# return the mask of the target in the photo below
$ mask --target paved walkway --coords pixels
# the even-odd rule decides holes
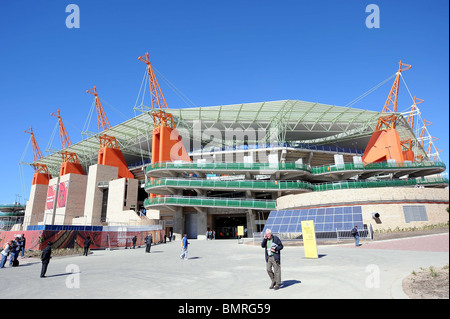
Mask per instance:
[[[150,255],[143,252],[145,248],[95,251],[88,256],[54,257],[49,265],[46,278],[39,278],[41,263],[35,258],[22,259],[20,267],[0,269],[0,298],[96,298],[157,298],[192,299],[201,298],[228,299],[307,298],[368,298],[406,298],[401,289],[401,280],[419,267],[443,266],[449,263],[448,244],[449,234],[444,234],[378,242],[363,243],[360,248],[350,244],[329,246],[318,246],[319,259],[305,259],[303,247],[286,246],[282,252],[282,288],[277,291],[268,289],[270,282],[266,272],[263,249],[258,246],[238,244],[236,240],[224,240],[206,241],[192,240],[189,249],[189,261],[179,259],[180,241],[153,246]]]
[[[360,247],[366,249],[380,249],[397,250],[414,251],[437,252],[449,252],[449,234],[448,233],[444,234],[427,235],[418,237],[395,239],[376,242],[371,242],[366,245]]]

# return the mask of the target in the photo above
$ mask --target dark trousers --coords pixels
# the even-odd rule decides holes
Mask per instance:
[[[150,253],[151,247],[151,243],[147,243],[146,246],[146,253]]]
[[[84,250],[83,254],[84,256],[88,256],[89,248],[90,247],[84,247]]]
[[[47,262],[44,263],[43,261],[42,265],[40,277],[44,277],[46,273],[47,269],[49,263]]]
[[[279,286],[281,285],[281,268],[280,263],[276,262],[273,256],[269,256],[266,265],[266,270],[273,284],[275,284]]]

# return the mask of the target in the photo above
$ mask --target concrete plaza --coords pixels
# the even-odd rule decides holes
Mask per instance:
[[[150,298],[192,299],[203,298],[225,299],[310,298],[359,298],[366,299],[389,298],[407,298],[401,288],[402,279],[421,267],[441,267],[449,263],[448,242],[448,233],[380,242],[362,242],[362,247],[356,247],[352,244],[318,246],[319,259],[305,259],[303,247],[285,245],[281,256],[282,286],[278,291],[268,289],[270,281],[265,269],[264,250],[258,245],[238,244],[237,240],[190,240],[189,260],[180,260],[180,241],[152,246],[151,253],[147,255],[144,248],[94,251],[88,256],[53,257],[49,265],[46,278],[39,278],[41,266],[39,259],[33,258],[20,259],[20,267],[0,269],[0,298],[101,298],[131,298],[135,299]],[[432,241],[430,245],[418,246],[412,242],[422,242]]]

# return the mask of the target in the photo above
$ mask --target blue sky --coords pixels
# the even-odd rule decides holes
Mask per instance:
[[[112,126],[131,117],[145,68],[136,58],[149,50],[152,65],[197,106],[208,106],[287,99],[294,99],[343,106],[395,73],[400,59],[414,67],[403,75],[412,94],[426,101],[420,107],[423,117],[434,124],[428,127],[431,134],[440,139],[434,144],[443,151],[440,155],[448,168],[449,78],[449,5],[447,0],[388,1],[328,0],[306,1],[295,0],[265,1],[248,0],[244,1],[135,1],[36,0],[12,1],[0,0],[0,106],[1,110],[0,141],[1,162],[0,203],[12,203],[17,195],[29,197],[33,167],[23,166],[23,185],[18,165],[29,139],[24,131],[32,125],[43,154],[57,121],[49,114],[59,109],[72,143],[78,142],[93,100],[85,91],[96,85],[100,96],[113,107],[103,106]],[[352,107],[381,111],[391,86],[390,81]],[[367,29],[365,7],[371,3],[378,4],[380,11],[380,28]],[[80,10],[80,29],[66,28],[66,5],[76,3]],[[160,79],[160,84],[170,108],[187,107],[185,103]],[[399,111],[407,110],[413,104],[403,82],[400,87]],[[31,144],[23,159],[30,163],[33,157]],[[59,138],[57,134],[51,148],[59,149]],[[90,131],[97,131],[93,119]]]

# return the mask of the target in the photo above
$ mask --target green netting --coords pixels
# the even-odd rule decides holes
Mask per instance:
[[[270,200],[235,199],[213,198],[183,197],[171,196],[169,197],[163,197],[147,198],[144,202],[144,206],[148,207],[160,205],[192,206],[224,207],[233,208],[239,208],[246,209],[244,208],[270,210],[276,209],[276,201]]]
[[[419,168],[436,168],[441,167],[445,169],[445,164],[441,162],[422,162],[400,163],[384,163],[359,164],[349,163],[334,165],[329,165],[314,167],[308,167],[307,165],[303,164],[289,162],[285,163],[198,163],[182,162],[178,163],[172,162],[166,162],[164,163],[157,163],[148,165],[146,169],[147,173],[157,170],[183,170],[212,171],[216,170],[243,171],[267,171],[300,170],[308,172],[312,174],[321,174],[339,171],[347,171],[388,170]]]
[[[247,180],[235,181],[207,180],[183,179],[178,179],[162,178],[160,179],[150,180],[145,184],[145,188],[148,189],[159,186],[186,187],[219,188],[242,189],[272,190],[281,190],[296,189],[313,190],[314,186],[310,183],[301,181],[251,181]]]

